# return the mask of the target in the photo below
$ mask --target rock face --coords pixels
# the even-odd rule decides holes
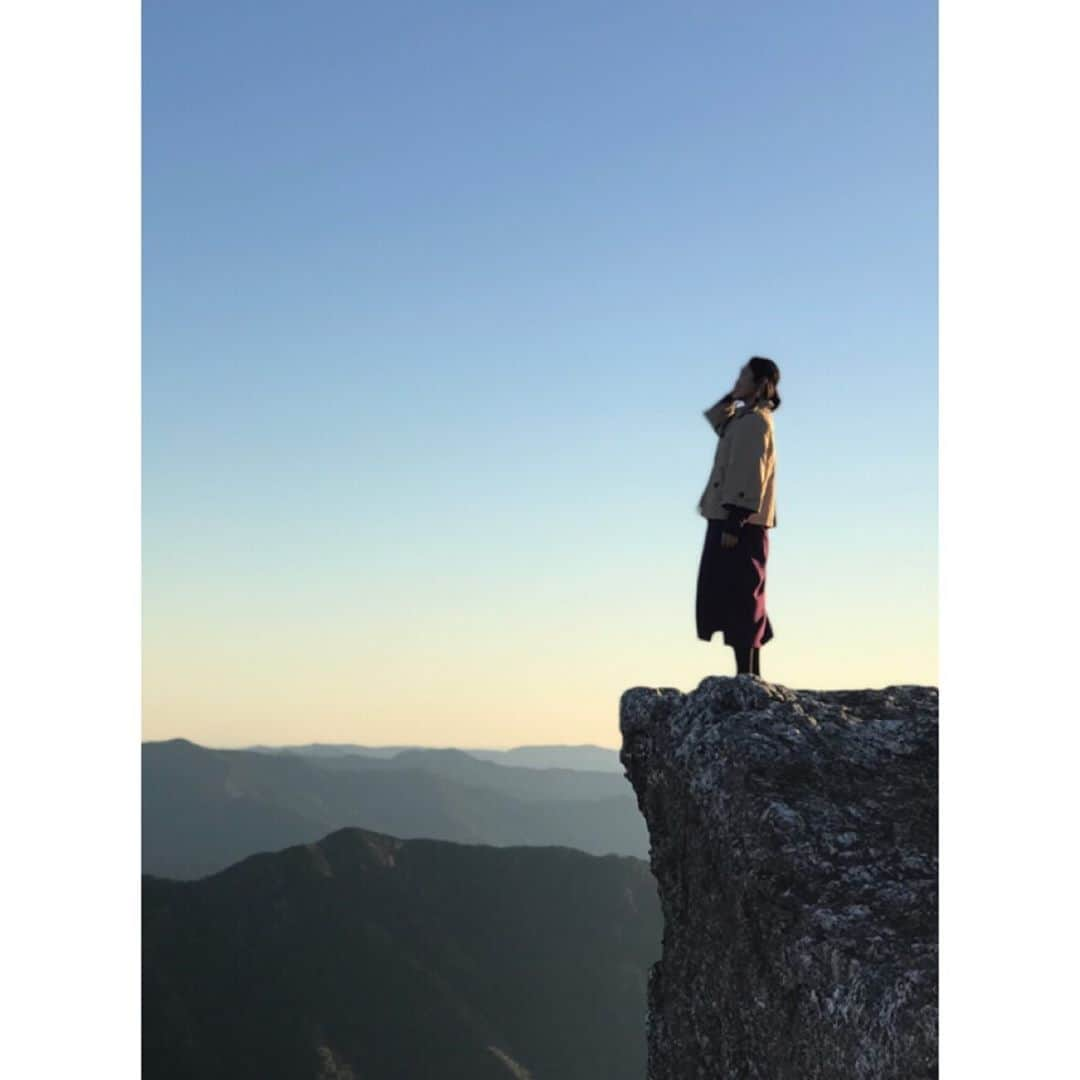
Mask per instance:
[[[621,698],[622,761],[651,834],[651,867],[658,884],[665,925],[661,960],[649,972],[647,1035],[649,1080],[915,1080],[937,1076],[937,688],[909,685],[850,691],[797,691],[743,675],[707,678],[689,695],[674,689],[630,688]]]

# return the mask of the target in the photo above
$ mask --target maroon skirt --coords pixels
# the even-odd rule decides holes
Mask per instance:
[[[722,632],[725,645],[760,647],[775,635],[766,610],[766,568],[769,546],[766,526],[746,523],[741,527],[737,546],[723,548],[720,543],[722,520],[709,519],[698,574],[696,601],[697,637],[709,642],[714,632]]]

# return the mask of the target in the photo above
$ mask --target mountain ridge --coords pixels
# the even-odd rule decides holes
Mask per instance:
[[[417,750],[455,750],[477,759],[526,768],[564,768],[621,773],[622,769],[618,759],[618,748],[604,747],[597,744],[524,744],[506,749],[455,747],[433,747],[409,745],[372,746],[348,743],[310,743],[278,746],[259,744],[236,748],[216,748],[221,749],[239,749],[270,753],[289,753],[317,757],[330,757],[354,754],[371,757],[392,757],[402,752]]]
[[[612,774],[517,769],[455,755],[409,756],[397,762],[374,759],[320,760],[299,756],[204,748],[185,739],[143,743],[143,870],[162,876],[189,878],[212,873],[252,853],[313,841],[340,827],[357,826],[409,838],[425,837],[467,843],[566,845],[595,854],[614,853],[645,857],[647,832],[623,779]]]

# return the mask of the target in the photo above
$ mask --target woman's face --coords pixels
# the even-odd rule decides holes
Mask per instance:
[[[734,397],[744,401],[753,397],[755,390],[755,385],[752,370],[749,364],[745,364],[741,369],[734,388],[733,395]]]

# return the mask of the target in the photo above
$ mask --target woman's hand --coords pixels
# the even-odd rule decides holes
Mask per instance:
[[[749,508],[730,503],[724,503],[723,507],[728,513],[728,517],[723,522],[721,536],[721,546],[725,548],[732,548],[737,546],[740,535],[745,522],[752,512]]]

